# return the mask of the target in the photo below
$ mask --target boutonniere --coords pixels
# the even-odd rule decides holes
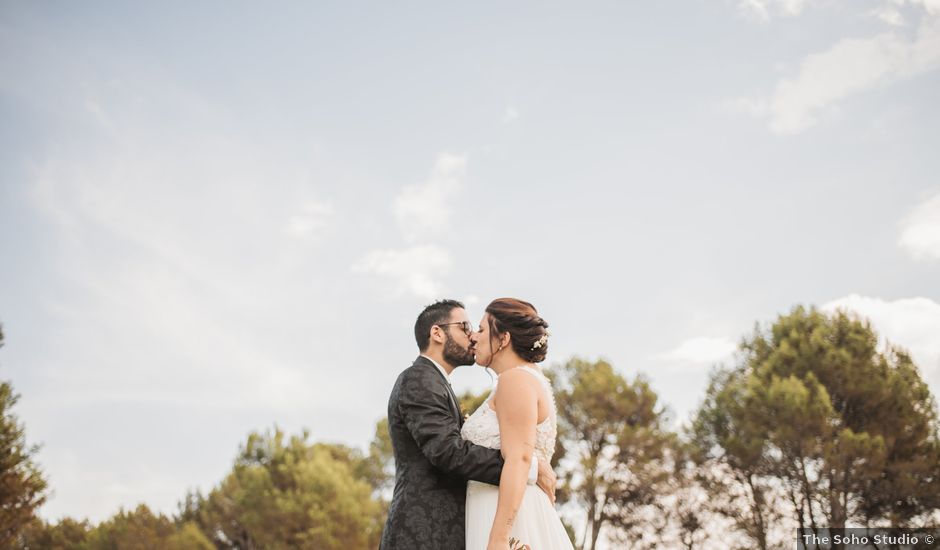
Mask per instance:
[[[520,540],[514,538],[510,538],[509,543],[510,550],[532,550],[530,546],[521,542]]]

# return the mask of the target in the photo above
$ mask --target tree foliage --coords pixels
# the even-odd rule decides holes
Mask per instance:
[[[231,473],[205,497],[190,494],[183,506],[181,517],[195,517],[202,528],[213,540],[217,547],[247,550],[262,548],[273,550],[300,548],[320,550],[373,547],[377,545],[384,519],[382,504],[371,496],[375,488],[360,475],[371,471],[366,459],[349,447],[307,442],[308,434],[286,438],[282,430],[276,429],[272,432],[251,434],[242,449]]]
[[[940,503],[940,441],[937,406],[910,355],[895,346],[882,347],[869,324],[842,312],[831,314],[798,307],[744,338],[734,364],[713,371],[704,399],[682,439],[670,430],[666,411],[644,377],[625,378],[609,362],[572,359],[545,372],[554,387],[558,416],[558,440],[552,463],[559,475],[559,505],[582,514],[579,548],[594,549],[602,535],[619,548],[696,548],[711,542],[726,548],[776,548],[792,546],[792,527],[919,526],[936,520]],[[186,550],[231,549],[248,550],[376,548],[385,520],[394,472],[393,452],[386,418],[378,421],[367,451],[343,445],[308,441],[308,433],[288,437],[279,429],[249,435],[225,478],[207,494],[187,493],[175,518],[169,518],[142,505],[131,511],[122,510],[98,525],[66,518],[52,525],[37,518],[34,511],[45,499],[46,483],[33,458],[38,449],[26,445],[23,426],[10,411],[18,399],[8,383],[0,384],[0,547],[86,550],[156,548]],[[490,393],[464,393],[459,399],[462,411],[473,413]]]
[[[37,508],[45,502],[47,483],[34,457],[38,451],[38,446],[27,445],[24,427],[12,410],[19,398],[9,382],[0,382],[0,548],[10,547],[19,537],[21,533],[34,519]],[[0,326],[0,348],[3,344],[3,332]]]
[[[477,393],[468,390],[459,396],[458,398],[459,407],[463,415],[472,415],[474,411],[482,405],[489,396],[492,390],[487,390]]]
[[[155,514],[145,505],[141,504],[133,511],[122,510],[90,531],[81,549],[86,550],[146,550],[157,548],[172,550],[214,550],[214,546],[192,521],[178,524],[162,514]]]
[[[157,548],[171,550],[215,550],[214,546],[193,521],[178,522],[162,514],[155,514],[145,505],[141,504],[134,511],[119,510],[115,515],[93,527],[87,522],[66,518],[54,524],[34,520],[21,536],[16,547],[26,550],[147,550]]]
[[[383,418],[376,423],[373,439],[369,446],[369,453],[363,460],[362,477],[370,483],[378,497],[383,497],[382,492],[392,489],[394,482],[394,455],[387,418]]]
[[[704,468],[725,472],[714,479],[715,496],[740,495],[749,503],[745,515],[733,506],[721,511],[728,517],[734,517],[759,548],[768,548],[768,527],[776,520],[770,503],[773,494],[788,504],[790,517],[799,528],[816,529],[822,526],[871,525],[910,526],[940,507],[940,445],[938,439],[936,403],[908,354],[895,346],[879,352],[877,336],[868,323],[841,312],[830,315],[797,306],[790,314],[779,317],[767,331],[756,328],[753,335],[742,342],[740,360],[735,366],[714,373],[692,431]]]
[[[24,549],[65,550],[83,549],[92,527],[87,521],[79,521],[69,518],[65,518],[54,524],[47,523],[36,517],[26,529],[22,531],[15,547]]]
[[[666,428],[665,410],[659,405],[658,397],[644,378],[638,376],[631,382],[615,371],[611,364],[603,360],[592,362],[574,358],[551,372],[555,388],[560,427],[568,465],[560,467],[560,479],[565,488],[561,495],[582,505],[586,511],[586,533],[581,548],[595,548],[601,531],[606,525],[615,528],[610,537],[632,545],[655,544],[654,540],[644,541],[642,536],[659,516],[655,510],[661,503],[659,498],[666,490],[670,477],[671,460],[669,451],[676,443],[676,436]]]

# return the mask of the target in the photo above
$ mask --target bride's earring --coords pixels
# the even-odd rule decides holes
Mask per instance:
[[[493,352],[493,356],[494,355],[504,348],[505,344],[504,345],[503,341],[501,337],[499,347]]]

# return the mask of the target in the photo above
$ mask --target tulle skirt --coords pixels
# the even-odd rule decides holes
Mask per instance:
[[[546,494],[535,485],[527,485],[524,497],[513,525],[511,536],[530,546],[532,550],[573,550],[573,546],[556,510]],[[498,500],[498,486],[470,480],[468,484],[466,502],[466,550],[486,550],[488,539],[496,512]]]

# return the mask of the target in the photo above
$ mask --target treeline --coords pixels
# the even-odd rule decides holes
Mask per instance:
[[[666,426],[664,409],[643,377],[627,380],[605,362],[570,361],[555,372],[561,435],[559,470],[564,476],[563,499],[574,501],[583,512],[584,536],[575,543],[579,549],[593,549],[602,534],[618,548],[794,548],[796,527],[818,531],[830,527],[940,527],[940,441],[936,403],[909,354],[894,346],[880,353],[877,336],[868,323],[840,311],[831,315],[799,307],[743,338],[733,364],[713,370],[706,393],[689,426],[673,433]]]
[[[908,353],[895,347],[879,352],[877,336],[868,323],[841,312],[830,314],[799,307],[743,338],[734,362],[713,369],[708,387],[689,425],[673,431],[668,412],[644,377],[624,378],[609,362],[574,359],[548,369],[558,399],[559,437],[553,464],[559,474],[559,506],[579,534],[575,547],[590,550],[606,539],[616,548],[793,548],[796,527],[819,530],[833,526],[914,527],[940,524],[940,447],[937,404]],[[378,422],[370,449],[363,451],[343,445],[311,442],[307,434],[288,436],[278,430],[251,434],[241,448],[230,473],[207,494],[185,494],[173,516],[154,513],[142,504],[132,512],[123,510],[97,525],[69,518],[50,525],[35,516],[47,489],[11,407],[16,397],[5,383],[0,394],[0,482],[0,547],[84,549],[199,549],[376,548],[384,522],[394,467],[385,419]],[[465,394],[460,405],[470,413],[486,395]]]
[[[172,517],[155,513],[142,504],[132,511],[121,510],[113,517],[96,525],[68,518],[55,523],[47,523],[35,517],[21,527],[10,545],[23,549],[137,550],[154,549],[193,550],[236,549],[330,549],[377,548],[388,505],[380,494],[390,480],[388,463],[391,453],[385,422],[376,427],[386,433],[377,440],[370,455],[344,445],[309,442],[307,433],[288,437],[278,429],[263,433],[252,433],[242,447],[230,473],[205,496],[195,491],[184,496]]]

